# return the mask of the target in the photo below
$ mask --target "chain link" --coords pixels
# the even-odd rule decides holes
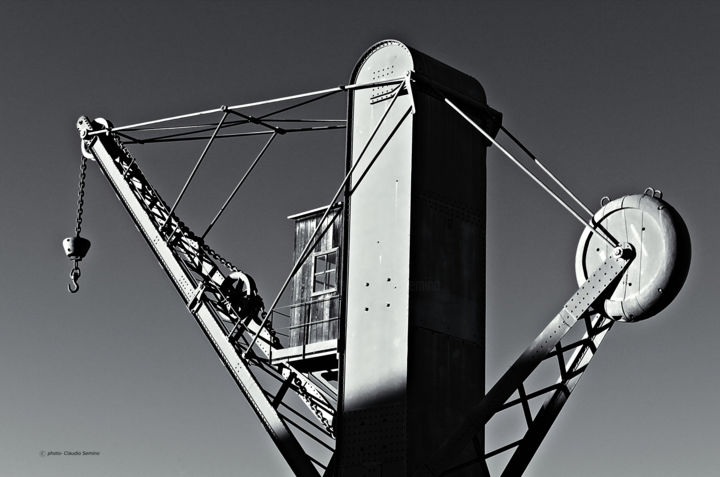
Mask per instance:
[[[227,259],[222,256],[206,244],[204,242],[202,245],[202,249],[207,253],[214,259],[218,261],[227,268],[232,271],[237,272],[241,270]]]
[[[181,232],[186,236],[191,238],[201,245],[202,250],[206,252],[211,257],[219,262],[228,269],[233,272],[242,271],[227,259],[222,256],[208,245],[185,226],[174,213],[169,216],[169,221],[175,221],[179,224]],[[118,147],[122,150],[126,157],[133,158],[132,156],[120,138],[116,136],[114,139]],[[82,210],[82,197],[84,191],[79,197],[79,203],[78,228],[80,227]],[[81,192],[84,185],[84,180],[85,176],[83,168],[81,175]],[[163,205],[167,208],[163,201],[158,197]],[[131,165],[136,162],[132,158]],[[83,161],[83,167],[86,166]]]
[[[90,242],[80,237],[82,225],[82,219],[84,202],[85,186],[87,163],[87,159],[83,154],[81,157],[81,168],[79,176],[77,210],[75,233],[74,241],[71,237],[65,240],[71,240],[72,245],[68,249],[68,255],[73,261],[73,267],[70,273],[71,282],[68,286],[68,290],[72,293],[76,293],[79,289],[77,281],[81,275],[79,264],[87,251]]]
[[[296,376],[293,381],[299,395],[308,405],[313,412],[323,425],[332,438],[335,438],[335,431],[332,424],[325,416],[325,412],[314,402],[314,398],[307,389],[307,388],[304,382]]]
[[[73,282],[77,282],[77,281],[81,275],[81,272],[79,268],[79,261],[75,259],[74,264],[69,276]]]
[[[198,243],[201,249],[211,257],[232,272],[242,271],[229,260],[222,256],[208,245],[199,237],[198,237],[173,213],[169,214],[167,222],[176,224],[176,229],[184,236]],[[306,402],[310,409],[321,422],[326,431],[334,438],[335,432],[332,422],[327,418],[326,413],[315,401],[314,397],[307,388],[307,384],[297,377],[295,377],[293,382],[301,399]],[[78,219],[76,232],[79,234],[82,221],[82,213],[84,190],[86,161],[83,159],[80,178],[81,178],[78,202]],[[115,137],[115,141],[118,146],[128,158],[132,158],[130,153],[122,142],[119,137]],[[71,273],[71,277],[80,277],[80,271],[76,264]],[[159,196],[156,197],[167,211],[167,207]],[[276,333],[271,328],[267,331],[274,337]]]
[[[87,163],[87,159],[85,156],[81,156],[81,170],[79,176],[78,193],[76,227],[75,231],[77,236],[79,236],[81,231],[82,223],[82,218],[85,192],[84,192],[86,176]]]

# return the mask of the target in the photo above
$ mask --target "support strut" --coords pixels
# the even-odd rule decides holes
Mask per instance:
[[[634,250],[628,243],[615,250],[566,303],[561,310],[475,407],[471,409],[464,422],[445,442],[424,468],[425,475],[448,475],[475,462],[483,462],[495,455],[515,449],[513,456],[502,476],[520,475],[527,465],[579,379],[610,326],[607,319],[593,310],[593,305],[612,289],[635,256]],[[527,419],[528,430],[523,438],[492,451],[478,454],[472,461],[457,462],[459,450],[470,444],[475,436],[484,432],[485,425],[501,411],[516,405],[522,406],[527,418],[529,413],[528,400],[548,392],[552,393],[533,420]],[[557,359],[560,365],[560,380],[556,383],[531,394],[525,390],[523,383],[544,359]],[[574,325],[582,319],[586,324],[588,333],[578,343],[563,347],[561,341]],[[577,347],[566,368],[563,360],[562,352]],[[510,399],[517,392],[519,399]]]
[[[241,318],[234,310],[225,306],[227,299],[220,289],[226,277],[213,259],[217,254],[207,252],[203,243],[173,214],[168,206],[146,180],[134,160],[114,133],[103,135],[89,135],[96,128],[87,118],[81,118],[78,123],[81,136],[90,142],[88,147],[115,191],[190,311],[260,419],[264,427],[295,474],[302,476],[318,476],[317,460],[311,457],[288,427],[288,423],[294,423],[289,417],[280,414],[279,404],[291,389],[316,415],[319,420],[331,423],[333,415],[333,407],[304,375],[286,365],[281,369],[272,367],[267,357],[273,344],[269,330],[261,330],[251,321],[246,332],[258,334],[258,348],[266,357],[243,358],[243,345],[228,338],[228,324],[237,323]],[[271,393],[256,376],[259,369],[278,379],[283,379],[283,373],[293,372],[295,376],[284,389]],[[171,230],[173,237],[170,241],[165,230]]]

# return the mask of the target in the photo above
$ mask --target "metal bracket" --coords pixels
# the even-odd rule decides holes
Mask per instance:
[[[287,392],[296,376],[296,372],[290,372],[278,391],[273,400],[271,404],[273,408],[277,409],[284,398]]]
[[[200,298],[203,294],[205,292],[206,286],[205,282],[201,282],[195,291],[193,296],[190,300],[187,306],[188,310],[192,313],[197,312],[201,304]]]
[[[411,114],[415,115],[416,111],[416,106],[411,84],[413,80],[412,76],[414,72],[412,70],[407,72],[406,77],[404,82],[404,86],[408,93],[411,104]]]

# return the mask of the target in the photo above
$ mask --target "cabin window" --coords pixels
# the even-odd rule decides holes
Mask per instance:
[[[313,263],[313,271],[312,294],[317,295],[335,291],[337,290],[337,279],[338,249],[336,248],[329,251],[322,252],[314,254]]]

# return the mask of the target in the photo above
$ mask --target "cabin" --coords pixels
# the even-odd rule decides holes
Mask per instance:
[[[295,214],[287,217],[295,223],[295,233],[293,261],[297,262],[318,227],[322,226],[316,243],[291,282],[291,303],[289,309],[289,323],[286,334],[287,346],[280,350],[272,350],[272,363],[287,362],[299,370],[308,372],[337,370],[337,346],[341,314],[343,215],[342,204],[336,204],[331,209],[322,225],[319,223],[328,207],[323,207]]]

